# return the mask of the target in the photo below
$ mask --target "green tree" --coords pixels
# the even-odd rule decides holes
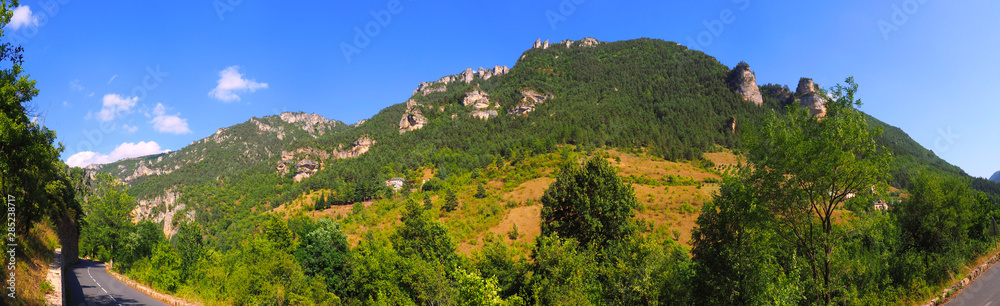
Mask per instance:
[[[182,259],[174,248],[169,244],[162,240],[155,248],[150,262],[153,269],[148,275],[150,281],[157,287],[172,292],[176,290],[180,285],[182,281]]]
[[[458,207],[459,205],[458,200],[456,195],[453,191],[449,189],[446,194],[445,199],[445,205],[442,207],[444,211],[450,212],[455,211]]]
[[[774,217],[761,202],[759,196],[754,189],[739,178],[731,177],[725,179],[718,194],[714,196],[713,201],[705,204],[697,221],[698,226],[692,234],[694,248],[692,252],[695,274],[692,284],[692,296],[694,304],[703,305],[793,305],[798,303],[801,296],[796,273],[788,273],[793,265],[791,258],[781,250],[781,241],[776,235]]]
[[[966,251],[970,227],[975,219],[974,208],[976,201],[975,195],[966,181],[952,177],[943,177],[925,173],[916,177],[910,185],[909,197],[903,200],[894,210],[901,228],[904,250],[920,254],[923,260],[923,265],[928,271],[927,278],[932,281],[939,281],[945,279],[949,272],[957,272],[958,264],[949,264],[946,259],[936,263],[934,259],[955,258],[963,258]]]
[[[837,267],[832,255],[843,235],[840,226],[834,222],[834,217],[849,194],[866,190],[886,181],[891,155],[883,148],[877,147],[876,140],[881,134],[881,129],[869,127],[864,115],[853,107],[862,105],[855,97],[858,86],[852,78],[846,78],[846,85],[837,85],[833,90],[831,99],[825,103],[827,114],[822,118],[812,115],[803,107],[791,106],[787,117],[770,116],[761,127],[749,135],[747,142],[749,151],[748,158],[754,169],[746,181],[756,193],[756,197],[774,214],[779,237],[787,238],[807,262],[811,281],[809,289],[812,298],[819,302],[831,304],[835,291],[843,288],[837,282]],[[824,90],[819,95],[826,97]]]
[[[350,264],[351,253],[346,235],[339,229],[339,225],[332,220],[324,218],[318,221],[319,226],[304,236],[296,254],[297,259],[302,265],[303,271],[308,275],[313,276],[318,275],[324,277],[328,290],[342,296],[346,292],[351,269]]]
[[[194,269],[204,254],[202,232],[198,225],[188,222],[184,222],[179,225],[178,233],[173,238],[174,244],[181,261],[181,280],[185,282],[192,277],[192,273],[197,272]]]
[[[29,229],[44,216],[49,216],[57,222],[77,222],[82,215],[82,210],[74,199],[71,183],[66,178],[64,167],[59,158],[64,146],[55,143],[56,133],[43,126],[45,117],[29,104],[39,93],[29,75],[23,75],[23,48],[6,39],[0,46],[0,62],[5,63],[0,71],[0,193],[6,202],[11,195],[17,206],[17,221],[14,227],[18,237],[27,236]],[[5,1],[0,7],[0,28],[7,29],[19,1]],[[73,220],[62,220],[65,215]],[[0,37],[4,33],[0,29]]]
[[[632,235],[635,229],[631,219],[634,215],[634,210],[638,205],[632,187],[619,178],[615,169],[605,160],[601,158],[590,159],[583,167],[572,164],[565,166],[558,178],[545,192],[542,198],[542,235],[558,234],[560,237],[575,238],[581,245],[603,247],[611,241]]]
[[[484,185],[481,181],[480,183],[477,184],[477,191],[474,196],[477,198],[486,198],[487,196]]]
[[[274,244],[274,247],[288,254],[294,254],[296,247],[297,247],[294,233],[289,229],[287,221],[275,215],[272,214],[268,216],[263,229],[265,237]]]
[[[164,233],[159,225],[148,220],[142,220],[135,226],[135,231],[128,234],[124,247],[125,249],[123,255],[116,264],[120,267],[127,268],[133,263],[141,259],[150,257],[153,253],[154,249],[160,242],[165,240]]]
[[[131,213],[137,201],[126,193],[126,187],[121,183],[116,181],[106,174],[98,174],[96,181],[95,193],[90,197],[85,209],[86,214],[84,226],[81,231],[81,249],[84,254],[96,255],[96,251],[99,246],[110,252],[114,260],[128,251],[123,246],[127,244],[127,238],[135,227],[131,220]]]
[[[593,277],[597,274],[598,263],[594,261],[594,255],[592,250],[581,248],[575,239],[564,239],[555,235],[545,235],[538,238],[535,249],[532,253],[533,267],[533,272],[530,285],[534,295],[535,303],[541,305],[588,305],[599,304],[600,298],[600,283]]]
[[[392,238],[393,246],[402,257],[420,258],[425,261],[443,263],[452,263],[457,257],[455,253],[456,247],[444,226],[439,222],[430,218],[414,201],[408,200],[406,210],[401,219],[403,226],[399,228]]]

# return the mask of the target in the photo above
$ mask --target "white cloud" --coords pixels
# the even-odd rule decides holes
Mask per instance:
[[[29,6],[19,6],[13,10],[13,15],[9,24],[8,24],[13,30],[17,30],[22,27],[29,25],[37,26],[39,22],[38,16],[34,16]]]
[[[155,130],[162,133],[182,134],[191,133],[187,123],[187,119],[182,119],[176,115],[166,115],[166,111],[165,107],[162,103],[158,103],[153,111],[154,117],[151,122]]]
[[[138,127],[136,126],[131,126],[127,124],[123,124],[122,127],[122,128],[126,134],[131,134],[135,133],[138,129]]]
[[[124,98],[117,94],[106,94],[103,98],[102,110],[97,115],[98,120],[103,121],[109,121],[113,120],[124,113],[126,114],[130,112],[135,105],[139,97],[124,97]]]
[[[78,83],[81,81],[78,79],[73,79],[69,84],[70,88],[77,91],[82,91],[86,88]]]
[[[252,93],[259,89],[264,89],[268,88],[268,83],[259,83],[254,80],[250,80],[244,79],[242,74],[238,72],[239,66],[231,66],[219,72],[220,78],[216,87],[208,93],[209,96],[224,102],[240,101],[240,97],[236,93],[248,92]]]
[[[126,158],[143,156],[168,152],[168,150],[162,150],[160,146],[153,140],[148,142],[130,143],[123,143],[117,147],[107,155],[89,151],[85,151],[77,153],[71,156],[66,160],[66,164],[72,167],[85,167],[94,164],[104,164],[114,162]]]
[[[114,80],[116,79],[118,75],[116,74],[112,76],[107,82],[107,84],[109,84]]]

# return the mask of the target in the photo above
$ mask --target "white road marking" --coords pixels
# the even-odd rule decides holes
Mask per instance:
[[[117,300],[93,277],[90,270],[90,267],[88,267],[87,270],[90,277],[102,290],[103,291],[114,301],[117,302]],[[121,306],[121,304],[117,304],[120,306]]]

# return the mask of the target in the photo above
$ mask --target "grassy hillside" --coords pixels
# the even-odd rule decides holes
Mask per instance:
[[[721,175],[738,164],[738,157],[729,152],[706,153],[713,166],[708,168],[704,162],[673,162],[638,152],[629,153],[616,150],[596,150],[592,152],[575,152],[572,146],[563,146],[555,152],[530,157],[515,165],[508,164],[489,168],[476,178],[471,174],[451,176],[443,182],[457,195],[460,207],[451,213],[443,210],[447,190],[423,190],[418,186],[410,186],[407,192],[397,196],[345,206],[334,206],[324,209],[315,209],[315,202],[331,194],[330,190],[320,190],[278,207],[272,211],[286,217],[305,216],[312,218],[330,217],[339,221],[350,242],[355,245],[370,232],[391,230],[398,224],[406,202],[414,201],[424,205],[429,198],[432,211],[440,211],[438,216],[458,243],[458,250],[467,256],[490,241],[505,241],[527,256],[541,230],[540,199],[554,179],[564,158],[581,160],[588,156],[603,156],[617,168],[620,177],[634,187],[640,206],[636,218],[650,232],[659,232],[675,239],[683,245],[690,246],[691,233],[701,207],[718,188]],[[440,170],[434,168],[421,168],[419,180],[431,179]],[[478,182],[484,182],[485,197],[477,197]]]

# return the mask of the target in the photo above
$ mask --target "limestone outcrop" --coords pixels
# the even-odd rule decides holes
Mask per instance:
[[[735,90],[742,97],[744,101],[749,101],[759,106],[763,104],[763,99],[759,87],[756,82],[754,73],[750,71],[749,66],[744,63],[739,63],[730,73],[730,84]]]
[[[284,175],[294,170],[294,180],[298,182],[325,168],[325,162],[330,159],[342,159],[355,158],[369,151],[377,142],[368,136],[363,136],[351,144],[350,148],[343,150],[343,146],[339,146],[333,153],[309,147],[299,148],[293,151],[281,151],[281,159],[276,168],[279,175]]]
[[[486,110],[475,110],[471,112],[470,113],[471,116],[478,119],[486,120],[492,117],[494,117],[498,116],[498,112],[495,110],[490,109]]]
[[[428,123],[428,119],[422,115],[418,105],[414,100],[410,99],[406,103],[407,108],[399,123],[399,133],[402,134],[406,132],[416,130],[421,128]]]
[[[469,113],[472,117],[485,120],[498,115],[497,111],[490,108],[489,94],[478,89],[467,93],[461,102],[463,106],[471,106],[474,110]]]
[[[336,121],[328,119],[314,113],[311,114],[303,113],[282,112],[280,115],[281,120],[286,121],[284,122],[295,124],[305,131],[311,133],[315,133],[322,135],[328,130],[336,125]]]
[[[544,101],[553,97],[551,94],[542,94],[529,89],[530,90],[521,90],[520,93],[522,96],[522,102],[507,112],[508,114],[517,115],[526,115],[531,112],[535,110],[536,105],[544,102]]]
[[[443,92],[447,91],[447,86],[446,86],[448,82],[423,82],[418,85],[418,88],[414,90],[413,94],[420,93],[425,96],[432,93],[439,92]]]
[[[474,78],[474,73],[472,69],[471,68],[467,68],[466,70],[461,73],[460,72],[459,79],[462,81],[466,83],[471,83]]]
[[[314,174],[320,170],[320,164],[315,161],[307,159],[299,160],[295,165],[296,172],[294,176],[295,182],[299,182],[304,179]]]
[[[595,38],[590,37],[586,37],[578,41],[568,40],[561,41],[559,44],[563,44],[567,49],[571,48],[575,45],[582,47],[592,47],[601,43]],[[535,48],[541,48],[545,49],[543,44]]]
[[[134,222],[145,220],[150,220],[155,223],[163,223],[163,232],[168,238],[176,234],[178,228],[175,225],[182,220],[173,220],[175,215],[186,209],[186,204],[177,202],[181,198],[181,193],[177,191],[177,187],[175,186],[165,190],[163,196],[157,196],[151,199],[140,199],[132,212]],[[195,215],[195,211],[189,210],[183,216],[187,222],[193,222]]]
[[[590,37],[585,37],[580,41],[581,46],[585,46],[590,47],[600,44],[600,43],[601,42],[594,38]]]
[[[474,90],[474,91],[467,93],[461,102],[463,106],[471,106],[478,110],[488,108],[490,103],[488,94],[480,90]]]
[[[812,79],[806,78],[801,78],[796,91],[795,95],[799,104],[804,107],[808,108],[811,114],[818,117],[824,117],[826,114],[826,110],[825,106],[826,100],[818,90]]]

